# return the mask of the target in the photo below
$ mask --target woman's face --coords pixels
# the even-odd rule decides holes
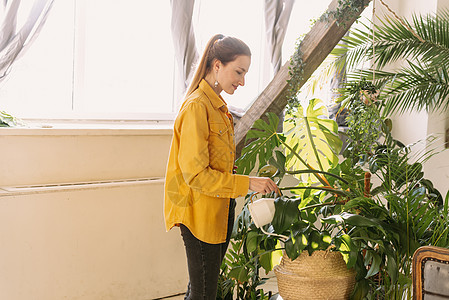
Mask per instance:
[[[219,83],[219,87],[227,93],[232,95],[239,86],[244,86],[245,82],[245,76],[248,71],[250,66],[251,60],[250,56],[242,55],[237,56],[235,60],[230,62],[225,65],[223,65],[219,60],[216,65],[217,70],[216,73],[216,79]]]

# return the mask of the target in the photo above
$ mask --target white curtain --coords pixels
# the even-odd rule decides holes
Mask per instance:
[[[264,4],[266,37],[268,55],[270,59],[273,70],[273,76],[278,72],[282,65],[282,47],[289,21],[294,2],[294,0],[265,0]],[[280,123],[279,121],[278,132],[283,132],[283,126],[284,114],[282,111],[279,115]]]
[[[185,92],[188,85],[189,84],[194,72],[194,66],[197,61],[199,56],[195,42],[195,37],[192,20],[194,5],[195,0],[171,0],[172,12],[171,27],[175,53],[178,69],[178,79],[175,86],[177,86],[176,99],[178,105],[181,100],[182,96]]]
[[[273,69],[273,74],[277,73],[282,65],[282,47],[294,2],[294,0],[265,0],[264,4],[266,36],[268,51]]]
[[[26,52],[26,51],[38,35],[47,18],[54,0],[35,0],[23,25],[19,28],[17,28],[17,19],[20,6],[22,0],[3,0],[0,5],[1,10],[0,19],[1,24],[0,31],[0,81],[4,79],[9,72],[14,61]]]

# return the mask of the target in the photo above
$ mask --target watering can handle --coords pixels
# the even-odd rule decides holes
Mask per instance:
[[[279,196],[281,196],[282,195],[280,190],[279,187],[276,186],[276,190],[275,193]],[[253,197],[257,195],[258,194],[260,193],[258,192],[256,192],[250,196],[250,202],[253,203]]]
[[[270,233],[264,230],[262,225],[262,227],[259,228],[263,233],[270,236],[274,236],[278,237],[283,241],[281,242],[285,242],[287,241],[289,237],[286,237],[288,236],[272,233]]]

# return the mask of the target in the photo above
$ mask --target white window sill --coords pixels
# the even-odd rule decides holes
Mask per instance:
[[[0,197],[5,196],[13,196],[45,193],[83,190],[87,190],[111,188],[127,186],[144,185],[164,184],[166,178],[139,178],[135,179],[113,180],[85,182],[51,184],[43,185],[21,186],[4,187],[0,187]]]
[[[72,135],[76,136],[81,135],[168,135],[172,135],[173,121],[150,121],[96,120],[50,120],[24,119],[25,126],[11,127],[0,127],[0,136],[30,136]]]

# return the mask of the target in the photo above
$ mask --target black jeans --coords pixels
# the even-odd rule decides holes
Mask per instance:
[[[227,233],[226,242],[219,244],[211,244],[200,241],[194,236],[192,234],[188,228],[181,224],[180,226],[182,238],[183,238],[186,252],[189,276],[189,284],[184,300],[198,300],[202,299],[209,300],[215,300],[216,298],[218,279],[220,268],[228,246],[232,232],[235,213],[235,200],[231,199],[230,201]]]

